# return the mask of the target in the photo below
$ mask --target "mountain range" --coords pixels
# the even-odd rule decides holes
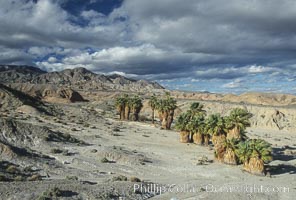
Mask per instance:
[[[84,98],[97,99],[99,95],[105,98],[102,93],[107,92],[109,96],[111,91],[111,93],[127,93],[131,92],[145,94],[149,95],[153,93],[164,93],[165,88],[156,82],[153,82],[145,80],[138,80],[127,78],[117,74],[107,75],[94,73],[84,68],[64,69],[66,70],[51,72],[47,72],[35,67],[22,65],[0,65],[0,83],[1,83],[14,89],[46,101],[63,102],[68,101],[72,102],[83,101]],[[184,99],[202,101],[216,101],[238,103],[245,103],[257,105],[287,106],[287,105],[296,105],[296,96],[288,94],[265,93],[253,92],[244,93],[239,95],[233,94],[217,94],[206,92],[197,92],[171,91],[171,94],[178,99]]]
[[[76,89],[90,90],[94,89],[107,90],[145,91],[153,89],[164,89],[161,85],[157,83],[144,80],[136,80],[132,79],[116,74],[109,75],[99,74],[94,73],[84,68],[66,69],[62,71],[56,72],[46,72],[38,68],[30,66],[4,65],[0,65],[0,83],[9,84],[21,83],[38,84],[52,84],[60,86],[69,87]]]

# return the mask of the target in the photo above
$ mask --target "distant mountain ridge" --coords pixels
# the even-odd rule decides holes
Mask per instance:
[[[215,101],[232,103],[247,104],[259,105],[272,106],[289,106],[296,105],[296,97],[295,95],[287,94],[265,93],[255,92],[249,92],[238,95],[232,94],[220,94],[204,92],[191,92],[173,91],[172,94],[175,97],[179,99],[195,100],[200,101]]]
[[[14,82],[14,83],[18,82],[22,83],[31,81],[33,78],[39,75],[46,73],[46,72],[38,68],[30,66],[22,65],[0,65],[0,83],[9,83]]]
[[[127,78],[123,76],[117,74],[109,75],[97,74],[90,71],[84,68],[66,69],[62,71],[50,72],[46,72],[38,68],[30,66],[4,65],[0,65],[0,83],[9,84],[21,83],[40,84],[53,84],[59,86],[63,86],[70,87],[75,89],[90,90],[98,89],[105,90],[144,91],[150,91],[156,89],[164,89],[161,85],[155,82],[148,81],[144,80],[136,80]]]

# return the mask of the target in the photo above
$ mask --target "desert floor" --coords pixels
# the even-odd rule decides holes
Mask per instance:
[[[91,115],[86,105],[82,104],[75,106],[64,106],[65,115],[60,117],[59,121],[41,115],[31,119],[25,122],[46,126],[74,136],[86,142],[88,145],[75,145],[53,142],[49,146],[39,147],[35,149],[56,159],[60,166],[55,168],[41,169],[44,176],[43,181],[25,182],[0,182],[0,199],[38,199],[41,193],[51,187],[58,187],[67,193],[63,199],[180,199],[193,199],[278,199],[295,199],[296,191],[296,133],[266,130],[248,129],[248,136],[256,138],[264,138],[274,146],[274,160],[270,164],[270,175],[264,177],[252,175],[241,170],[243,166],[231,166],[215,162],[212,148],[190,144],[183,144],[179,142],[179,134],[175,131],[160,130],[158,125],[141,122],[123,122],[118,120],[102,110],[98,109]],[[115,181],[111,179],[120,175],[125,176],[129,179],[134,176],[140,179],[145,183],[140,183],[128,181]],[[51,153],[51,148],[57,148],[69,151],[68,155]],[[75,122],[77,118],[85,120],[88,125]],[[109,162],[104,163],[100,160],[106,157]],[[208,162],[201,163],[199,160],[207,158]],[[75,176],[79,180],[67,180]],[[137,187],[137,192],[133,191]]]

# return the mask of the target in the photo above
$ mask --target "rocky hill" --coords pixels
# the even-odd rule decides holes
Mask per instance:
[[[46,102],[63,103],[68,103],[81,102],[86,101],[81,95],[81,94],[74,90],[70,88],[68,88],[60,87],[54,84],[45,84],[19,83],[13,83],[11,84],[7,84],[9,87],[22,92],[36,98]]]
[[[3,112],[15,111],[16,110],[25,108],[26,112],[31,113],[31,112],[38,113],[38,112],[43,113],[51,114],[52,110],[42,102],[38,99],[24,93],[20,91],[16,90],[13,89],[4,85],[0,84],[0,111]]]
[[[164,89],[162,86],[155,82],[151,82],[143,80],[136,80],[127,78],[116,74],[110,75],[97,74],[90,71],[84,68],[67,69],[59,72],[51,72],[47,73],[37,68],[26,66],[15,66],[7,65],[9,66],[0,65],[0,82],[6,84],[16,83],[45,84],[49,84],[54,85],[60,87],[68,87],[77,90],[91,91],[92,90],[110,90],[133,91],[143,91],[160,90]]]
[[[41,69],[29,66],[25,66],[9,65],[0,65],[0,82],[3,83],[11,83],[11,82],[15,83],[19,83],[30,82],[31,80],[39,75],[46,73],[46,72],[41,70]]]

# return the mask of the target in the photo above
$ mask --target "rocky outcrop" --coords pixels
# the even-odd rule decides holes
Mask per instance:
[[[0,119],[0,141],[6,144],[12,145],[25,148],[29,147],[30,148],[41,145],[45,140],[46,136],[50,135],[48,134],[53,134],[53,132],[48,129],[49,128],[33,125],[29,123],[20,122],[15,120],[3,118],[4,119]]]
[[[46,106],[39,100],[38,99],[19,91],[11,88],[4,85],[0,84],[0,111],[12,110],[16,110],[17,108],[22,106],[25,105],[30,106],[41,112],[45,113],[50,114],[50,109]]]
[[[16,146],[22,148],[28,148],[39,147],[40,145],[44,145],[50,142],[76,143],[84,144],[83,142],[68,134],[63,133],[54,131],[45,126],[41,126],[28,123],[22,121],[12,120],[14,119],[0,118],[0,142],[7,145]]]
[[[17,157],[17,155],[11,148],[11,147],[1,142],[0,143],[0,155],[2,159],[9,160],[13,158]]]
[[[68,99],[71,102],[76,102],[85,101],[81,95],[77,92],[71,89],[59,89],[57,92],[58,96],[60,96],[60,97]]]
[[[48,102],[61,103],[78,102],[85,101],[85,100],[80,93],[72,89],[68,88],[58,87],[54,85],[48,84],[36,84],[22,83],[19,83],[15,84],[9,84],[10,87],[23,92],[31,96]]]
[[[280,130],[284,129],[285,127],[289,126],[289,123],[285,123],[288,122],[288,121],[284,113],[283,113],[278,110],[277,109],[273,115],[272,113],[272,120],[276,125],[279,129]]]
[[[42,93],[42,94],[41,98],[45,100],[45,101],[54,102],[59,102],[63,101],[63,100],[67,102],[73,102],[71,103],[77,102],[81,102],[86,100],[77,92],[71,89],[66,88],[62,88],[55,90],[45,89]],[[59,100],[60,98],[60,101]]]

